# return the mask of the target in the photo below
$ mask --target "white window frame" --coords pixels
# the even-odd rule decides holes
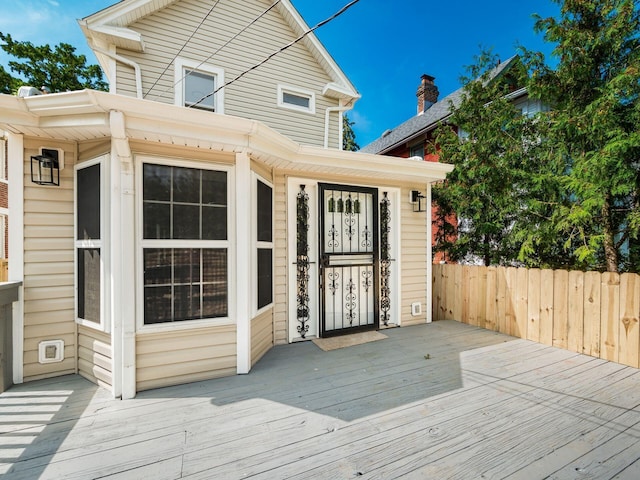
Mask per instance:
[[[109,304],[109,284],[108,279],[110,271],[110,257],[109,240],[110,236],[109,223],[110,214],[109,209],[110,200],[108,196],[108,166],[107,156],[102,156],[74,165],[74,228],[73,232],[74,240],[74,312],[76,323],[81,325],[108,333],[110,332],[110,323],[107,309]],[[77,204],[77,176],[78,170],[100,164],[100,240],[77,240],[78,219],[77,215],[78,211]],[[100,322],[95,322],[81,318],[78,314],[78,250],[84,248],[100,249]]]
[[[226,325],[235,325],[234,310],[236,292],[235,287],[235,233],[236,229],[235,220],[235,209],[231,200],[235,198],[235,178],[233,166],[209,163],[204,163],[192,160],[175,159],[143,155],[137,155],[135,161],[137,198],[136,203],[136,221],[137,283],[136,294],[139,299],[136,306],[136,330],[142,333],[149,333],[185,330]],[[146,163],[174,167],[192,168],[202,170],[223,171],[227,173],[227,240],[203,240],[143,239],[143,165]],[[227,317],[209,318],[169,322],[144,325],[144,248],[224,248],[227,252]]]
[[[279,108],[283,108],[305,113],[312,114],[316,114],[315,93],[310,90],[284,85],[277,85],[277,105]],[[284,95],[285,93],[309,99],[309,106],[308,108],[284,102]]]
[[[0,137],[0,180],[7,184],[7,139]]]
[[[211,75],[215,77],[215,84],[218,91],[214,96],[214,113],[224,114],[224,96],[225,88],[220,88],[221,86],[225,85],[224,69],[207,64],[200,64],[199,62],[181,58],[176,58],[174,72],[174,101],[177,106],[185,106],[185,80],[186,70],[193,70],[202,73]]]
[[[253,278],[257,280],[252,283],[252,310],[255,316],[259,315],[273,307],[275,302],[275,290],[274,286],[275,272],[274,239],[275,233],[274,229],[275,225],[274,216],[275,210],[274,206],[275,198],[275,191],[273,183],[252,171],[252,188],[251,192],[252,204],[251,229],[252,241],[252,270]],[[257,236],[257,220],[258,216],[257,193],[258,181],[271,188],[272,196],[272,210],[271,215],[272,223],[271,227],[272,233],[271,242],[258,241]],[[258,309],[258,287],[257,283],[258,273],[258,260],[257,255],[258,249],[270,249],[272,256],[272,302]]]

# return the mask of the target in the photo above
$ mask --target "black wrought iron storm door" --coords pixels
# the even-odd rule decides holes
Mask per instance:
[[[320,213],[320,286],[321,308],[320,335],[324,337],[377,329],[379,325],[378,278],[378,212],[377,189],[330,184],[319,184]]]

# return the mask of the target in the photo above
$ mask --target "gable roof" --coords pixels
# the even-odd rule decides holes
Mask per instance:
[[[110,45],[129,50],[140,52],[144,51],[144,40],[139,33],[129,28],[132,24],[149,15],[182,0],[122,0],[115,4],[78,21],[90,47],[94,50],[103,69],[107,72],[110,59],[99,51],[106,48]],[[314,32],[309,32],[301,41],[324,70],[332,81],[325,86],[323,93],[329,97],[341,99],[348,101],[355,101],[361,97],[356,89],[326,49],[318,39]],[[311,30],[307,24],[289,0],[279,0],[276,9],[298,37]],[[266,7],[274,2],[266,0],[255,0],[264,3]]]
[[[424,112],[407,120],[393,129],[387,131],[380,137],[371,143],[362,148],[361,152],[368,153],[384,154],[398,146],[409,141],[434,129],[443,121],[451,115],[453,109],[458,107],[462,101],[464,88],[462,87],[437,102]],[[490,73],[489,79],[492,80],[498,77],[516,63],[517,55],[501,63]]]

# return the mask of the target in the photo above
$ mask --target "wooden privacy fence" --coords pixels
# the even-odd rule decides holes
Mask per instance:
[[[454,320],[549,345],[640,368],[640,275],[628,273],[624,274],[501,267],[487,267],[448,264],[433,266],[433,320]]]

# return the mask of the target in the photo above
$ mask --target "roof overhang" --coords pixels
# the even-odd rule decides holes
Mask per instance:
[[[429,183],[443,180],[454,167],[446,164],[300,145],[258,121],[186,108],[157,102],[90,90],[22,98],[0,94],[0,128],[12,133],[33,137],[78,142],[113,138],[109,119],[112,112],[120,112],[124,117],[125,131],[127,139],[225,152],[246,152],[257,161],[276,169],[294,174],[311,176],[336,175],[353,178],[411,183]]]

